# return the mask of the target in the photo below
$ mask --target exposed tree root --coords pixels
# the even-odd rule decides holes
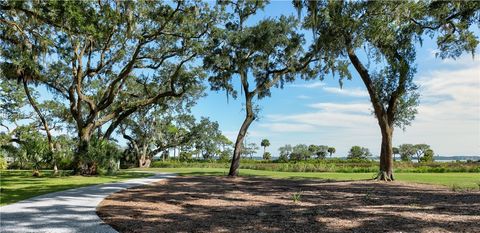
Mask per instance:
[[[394,181],[393,171],[389,176],[388,173],[385,171],[379,171],[374,179],[374,180],[383,181],[388,181],[386,182]]]

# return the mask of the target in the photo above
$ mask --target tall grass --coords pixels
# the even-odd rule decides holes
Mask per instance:
[[[374,161],[353,161],[336,159],[318,160],[312,160],[296,162],[278,162],[243,159],[240,166],[241,169],[246,169],[272,171],[293,172],[331,172],[354,173],[366,173],[378,171],[378,162]],[[480,172],[480,162],[441,162],[423,163],[401,162],[394,162],[394,172],[434,173],[457,172]],[[229,168],[230,162],[212,160],[208,161],[196,160],[187,161],[170,160],[166,161],[156,161],[152,163],[151,167],[162,168]]]

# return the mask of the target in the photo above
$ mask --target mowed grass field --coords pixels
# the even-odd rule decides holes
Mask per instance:
[[[43,194],[79,187],[111,182],[116,182],[124,180],[142,177],[151,176],[151,174],[134,172],[120,172],[116,175],[106,176],[93,176],[89,177],[83,176],[52,176],[52,171],[41,171],[42,175],[41,177],[32,177],[32,171],[11,171],[5,170],[0,172],[0,206],[9,204]]]
[[[224,176],[228,174],[228,169],[222,168],[146,168],[144,169],[134,169],[124,170],[113,176],[93,176],[89,177],[81,176],[51,176],[52,171],[42,171],[42,177],[32,177],[31,171],[0,171],[0,206],[9,204],[43,194],[74,188],[85,186],[111,182],[116,182],[129,179],[150,176],[149,172],[162,172],[175,173],[181,176]],[[479,191],[480,187],[480,173],[398,173],[395,175],[397,180],[401,181],[426,184],[442,185],[454,191]],[[288,179],[317,179],[340,180],[363,180],[372,179],[376,173],[344,173],[322,172],[284,172],[244,169],[240,169],[239,176],[255,176]],[[130,171],[142,171],[145,173],[133,172]]]
[[[456,190],[480,190],[480,173],[395,173],[395,180],[401,181],[425,184],[443,185]],[[276,178],[299,179],[303,178],[312,179],[348,180],[359,180],[372,179],[377,174],[373,173],[341,173],[319,172],[288,172],[268,171],[260,170],[240,169],[239,176],[259,176]],[[166,172],[176,173],[180,175],[208,175],[212,176],[223,175],[228,175],[228,169],[220,168],[148,168],[144,169],[133,169],[139,171]]]

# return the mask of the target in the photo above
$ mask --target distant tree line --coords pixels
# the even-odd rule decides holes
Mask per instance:
[[[312,158],[321,159],[325,159],[328,154],[330,157],[336,152],[336,148],[323,145],[311,145],[307,146],[306,144],[299,144],[292,147],[289,143],[279,148],[279,154],[278,161],[294,161],[307,160]]]

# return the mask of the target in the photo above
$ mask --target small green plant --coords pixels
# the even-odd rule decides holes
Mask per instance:
[[[459,185],[455,184],[454,183],[451,187],[451,191],[456,192],[462,191],[462,189]]]
[[[301,192],[302,191],[298,192],[292,194],[292,198],[293,202],[296,202],[294,203],[301,201]]]

